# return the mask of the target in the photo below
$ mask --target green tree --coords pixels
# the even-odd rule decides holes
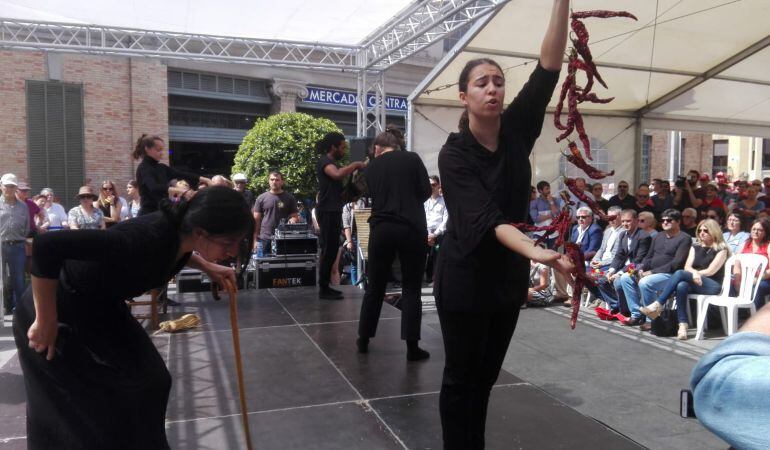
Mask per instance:
[[[298,199],[307,198],[314,198],[318,188],[316,173],[316,164],[319,156],[315,153],[315,144],[328,132],[342,132],[333,121],[323,118],[318,118],[302,113],[280,113],[257,121],[252,129],[247,133],[236,154],[232,173],[242,172],[249,178],[249,187],[258,193],[267,190],[269,171],[277,169],[284,174],[285,190],[294,194]]]

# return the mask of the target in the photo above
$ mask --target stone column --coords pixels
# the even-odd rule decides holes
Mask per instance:
[[[274,114],[284,112],[296,112],[296,103],[297,99],[305,98],[308,94],[305,82],[278,78],[273,78],[270,90],[274,98],[274,101],[271,107],[271,113]]]

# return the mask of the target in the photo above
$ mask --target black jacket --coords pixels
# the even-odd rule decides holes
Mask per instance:
[[[640,228],[637,228],[630,238],[631,241],[629,249],[629,239],[628,232],[624,230],[620,237],[620,246],[610,266],[616,272],[621,271],[625,266],[626,261],[630,260],[634,265],[640,265],[646,256],[651,246],[651,236]]]

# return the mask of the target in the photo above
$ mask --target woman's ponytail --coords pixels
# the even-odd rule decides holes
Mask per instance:
[[[462,114],[459,121],[458,126],[459,131],[462,133],[468,133],[470,132],[469,127],[469,117],[467,109],[462,113]]]
[[[137,141],[134,149],[132,153],[132,157],[136,160],[141,159],[146,155],[146,149],[154,146],[156,140],[164,141],[160,136],[154,135],[143,134]]]

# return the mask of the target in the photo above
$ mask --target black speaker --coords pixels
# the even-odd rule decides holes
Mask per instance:
[[[352,138],[350,141],[350,154],[349,152],[350,161],[365,161],[368,152],[372,146],[374,139],[369,137],[365,137],[363,138]]]

